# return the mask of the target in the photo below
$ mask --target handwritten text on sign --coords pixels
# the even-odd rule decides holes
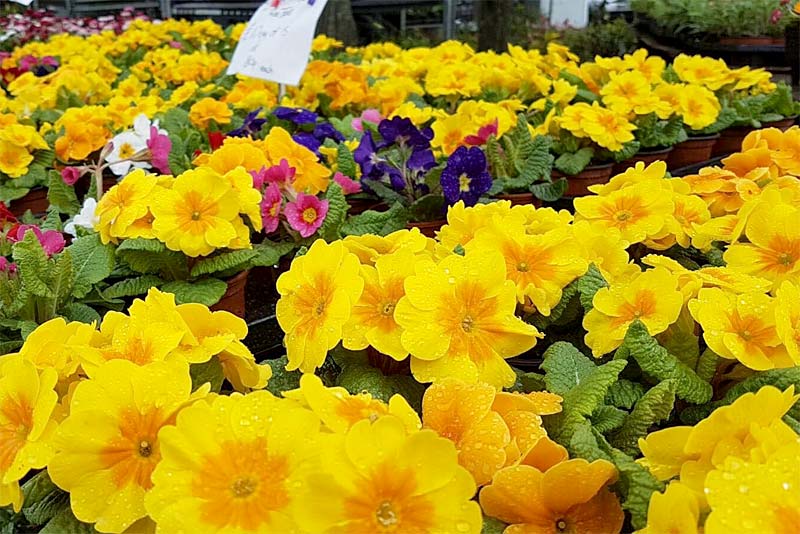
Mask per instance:
[[[291,85],[298,84],[306,68],[316,25],[327,0],[269,0],[254,13],[240,39],[227,70],[228,74],[239,73],[258,78]]]

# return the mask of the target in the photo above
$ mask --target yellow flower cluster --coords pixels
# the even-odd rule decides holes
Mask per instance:
[[[258,231],[262,225],[259,203],[262,195],[253,187],[251,175],[240,166],[222,174],[210,167],[200,167],[187,171],[176,177],[151,175],[140,169],[131,172],[101,198],[96,210],[98,221],[95,226],[103,243],[135,238],[156,239],[162,242],[171,250],[180,251],[191,257],[204,256],[222,248],[237,249],[250,248],[250,230],[244,218]]]
[[[800,444],[797,434],[781,419],[799,398],[792,387],[783,392],[772,386],[765,386],[755,393],[746,393],[727,406],[719,408],[694,426],[677,426],[651,433],[639,443],[644,456],[640,462],[660,480],[671,481],[663,494],[655,493],[650,501],[646,534],[669,532],[692,534],[703,532],[708,534],[780,532],[800,521],[800,472],[797,465]],[[698,525],[701,517],[705,519],[702,526]]]
[[[19,177],[25,175],[34,159],[34,153],[38,150],[45,150],[49,148],[42,136],[33,127],[18,123],[14,114],[0,114],[0,171],[12,178]]]

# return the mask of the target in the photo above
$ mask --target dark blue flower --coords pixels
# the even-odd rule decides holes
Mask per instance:
[[[412,171],[418,173],[424,173],[436,166],[436,160],[431,149],[420,149],[413,151],[406,164],[407,168]]]
[[[267,120],[258,118],[258,114],[261,112],[262,108],[259,108],[249,113],[245,118],[241,127],[228,132],[226,135],[230,137],[249,137],[259,132]]]
[[[316,125],[313,131],[313,135],[323,143],[325,139],[329,138],[339,143],[345,141],[344,135],[335,128],[332,124],[325,122]]]
[[[405,190],[406,184],[402,174],[397,168],[385,162],[380,162],[375,165],[371,176],[376,180],[391,186],[394,190]]]
[[[419,129],[414,126],[410,119],[402,117],[396,117],[381,121],[378,126],[378,130],[384,141],[383,146],[387,146],[396,144],[414,149],[426,149],[430,147],[430,139],[425,136]]]
[[[482,194],[486,193],[491,188],[492,179],[488,171],[486,157],[483,151],[477,147],[468,147],[461,146],[454,152],[450,156],[440,178],[443,194],[447,203],[451,205],[462,199],[467,206],[475,205]]]
[[[308,124],[312,124],[316,122],[318,118],[317,114],[309,110],[302,108],[294,108],[279,106],[273,110],[273,115],[279,119],[292,122],[297,125]]]
[[[307,148],[319,156],[319,149],[323,142],[316,138],[312,133],[306,132],[298,132],[292,135],[292,139],[297,143]]]
[[[362,137],[358,147],[353,151],[354,160],[359,164],[363,176],[367,177],[371,177],[376,163],[377,163],[383,160],[377,155],[377,147],[372,137],[371,132],[366,132]]]

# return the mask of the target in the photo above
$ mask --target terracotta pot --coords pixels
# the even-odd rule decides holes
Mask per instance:
[[[411,375],[410,364],[410,358],[398,361],[378,351],[371,346],[367,348],[368,361],[372,367],[379,369],[385,375]]]
[[[724,37],[719,40],[719,44],[731,46],[764,46],[785,45],[785,39],[765,36],[749,36],[747,37]]]
[[[794,126],[797,120],[797,116],[783,118],[777,121],[767,122],[762,124],[762,128],[777,128],[783,131],[787,130],[793,126]]]
[[[422,234],[428,237],[434,238],[436,236],[436,232],[446,223],[446,219],[442,219],[438,220],[419,222],[409,222],[406,227],[409,229],[418,228]]]
[[[681,168],[711,159],[712,150],[720,135],[715,133],[714,135],[692,137],[674,146],[672,151],[667,158],[667,165],[670,170]]]
[[[755,129],[749,126],[743,127],[731,127],[722,131],[712,150],[712,157],[726,155],[740,151],[743,139]]]
[[[504,194],[496,196],[497,200],[506,200],[510,201],[512,206],[521,205],[532,205],[538,208],[542,206],[542,201],[534,196],[532,193],[514,193],[510,194]]]
[[[580,173],[574,176],[566,176],[568,185],[564,197],[578,197],[585,196],[592,194],[588,189],[589,185],[604,184],[608,182],[612,175],[613,163],[599,165],[591,165],[587,167]],[[552,177],[557,178],[565,177],[565,175],[555,170]]]
[[[20,218],[28,209],[35,215],[43,215],[47,210],[50,204],[47,197],[48,189],[43,187],[38,187],[30,190],[26,195],[19,199],[9,202],[9,208],[13,215]]]
[[[245,270],[231,278],[227,281],[227,289],[220,301],[209,308],[214,311],[227,311],[239,317],[244,319],[245,315],[245,289],[249,273],[249,270]]]
[[[641,151],[630,158],[622,162],[614,164],[612,173],[615,175],[623,173],[628,169],[634,167],[638,162],[642,162],[647,165],[659,160],[665,160],[674,148],[672,147],[662,149]]]

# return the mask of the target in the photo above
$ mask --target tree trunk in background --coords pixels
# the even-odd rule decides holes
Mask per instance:
[[[511,19],[514,15],[513,6],[513,0],[485,0],[476,2],[476,6],[478,10],[478,48],[482,51],[491,49],[500,52],[506,52],[509,35],[509,31]]]
[[[317,32],[342,41],[347,45],[358,45],[358,32],[352,12],[351,4],[350,0],[329,0],[321,15],[317,28]]]

